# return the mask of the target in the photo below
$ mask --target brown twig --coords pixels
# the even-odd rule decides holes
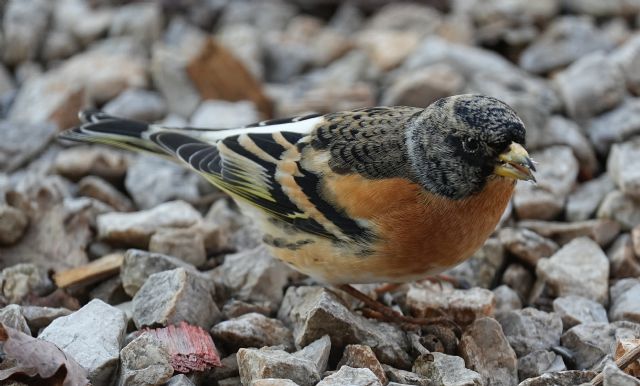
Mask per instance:
[[[616,360],[615,363],[617,367],[624,371],[627,367],[640,358],[640,345],[638,345],[626,353],[621,357]],[[590,382],[591,386],[600,386],[603,384],[604,376],[603,372],[598,373]]]

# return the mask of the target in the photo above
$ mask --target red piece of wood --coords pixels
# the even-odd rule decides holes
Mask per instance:
[[[215,366],[216,367],[222,366],[220,360],[217,350],[211,337],[207,331],[198,326],[190,325],[184,321],[177,325],[172,325],[163,328],[149,329],[143,331],[150,333],[160,341],[164,343],[171,356],[170,362],[175,372],[187,373],[193,371],[203,371]]]

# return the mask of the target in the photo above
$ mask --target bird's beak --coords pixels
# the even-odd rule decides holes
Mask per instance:
[[[536,170],[534,164],[530,158],[528,153],[519,143],[512,142],[507,151],[499,155],[499,162],[494,169],[494,173],[498,175],[510,178],[535,182],[536,180],[533,174]]]

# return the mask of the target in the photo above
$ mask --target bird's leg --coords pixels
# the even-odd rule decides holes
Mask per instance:
[[[450,319],[446,317],[419,318],[403,315],[380,302],[368,296],[350,285],[346,284],[337,287],[355,298],[361,301],[368,307],[379,314],[379,319],[390,322],[395,322],[402,325],[423,326],[438,324],[446,324],[451,326],[456,330],[460,330],[457,324]]]

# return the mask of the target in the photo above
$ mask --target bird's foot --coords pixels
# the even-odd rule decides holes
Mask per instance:
[[[337,287],[357,299],[363,302],[368,309],[365,315],[379,320],[398,324],[407,330],[420,330],[422,327],[438,325],[443,326],[449,326],[458,336],[461,332],[460,327],[451,319],[444,315],[441,310],[436,310],[443,316],[439,316],[424,318],[420,318],[404,315],[380,302],[368,296],[350,285],[341,285]]]

